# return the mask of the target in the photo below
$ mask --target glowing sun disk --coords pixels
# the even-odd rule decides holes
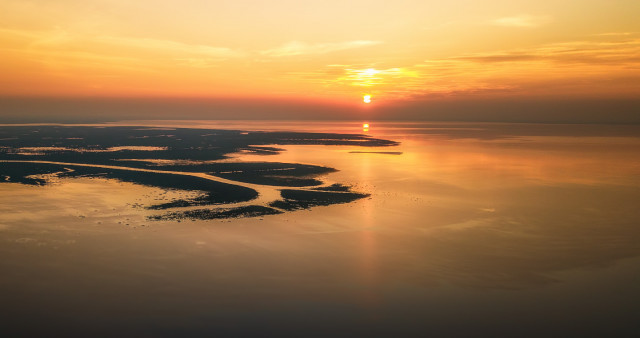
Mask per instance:
[[[381,72],[377,70],[372,68],[368,68],[370,69],[364,69],[366,70],[362,71],[362,74],[366,76],[372,76],[378,73],[380,73]]]

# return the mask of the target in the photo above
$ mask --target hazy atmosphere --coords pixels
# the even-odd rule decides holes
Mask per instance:
[[[7,122],[39,120],[60,121],[80,116],[84,120],[118,120],[123,116],[141,118],[196,118],[361,119],[363,115],[378,119],[555,122],[639,122],[636,114],[640,106],[640,24],[637,19],[640,3],[634,0],[600,1],[595,0],[541,1],[376,1],[230,1],[126,1],[74,0],[52,1],[7,0],[0,2],[0,88],[1,118]],[[372,103],[365,108],[361,103],[363,95],[371,95]],[[170,104],[145,102],[148,98],[168,100]]]
[[[0,0],[0,337],[184,338],[189,337],[413,337],[568,338],[638,337],[640,332],[640,0],[491,0],[487,1],[375,0],[223,0]]]

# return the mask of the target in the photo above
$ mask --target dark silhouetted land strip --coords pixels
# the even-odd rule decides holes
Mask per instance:
[[[312,188],[312,190],[325,191],[326,191],[347,192],[351,190],[351,187],[343,185],[343,184],[336,183],[329,186],[324,187]]]
[[[269,206],[289,211],[303,209],[305,209],[316,206],[325,206],[333,204],[348,203],[369,196],[369,194],[358,193],[354,192],[336,192],[320,191],[296,190],[285,189],[280,192],[284,199],[272,202]]]
[[[281,132],[246,132],[235,130],[218,130],[179,128],[171,130],[151,128],[131,127],[20,126],[11,127],[3,126],[0,129],[0,159],[18,159],[25,160],[35,157],[40,160],[64,162],[79,161],[85,163],[115,164],[114,160],[131,159],[153,159],[207,161],[227,158],[229,154],[242,151],[266,155],[279,153],[282,149],[269,145],[351,145],[367,147],[381,147],[398,145],[397,142],[373,138],[365,135],[351,134]],[[20,154],[15,150],[27,147],[64,147],[72,150],[47,151],[38,155]],[[166,147],[166,150],[152,151],[143,151],[127,150],[106,152],[101,150],[117,147]]]
[[[38,177],[39,175],[55,173],[58,178],[89,177],[100,177],[165,189],[175,189],[202,192],[202,195],[192,199],[185,200],[181,199],[167,203],[150,206],[149,209],[163,209],[175,207],[181,207],[202,205],[234,203],[248,201],[256,198],[258,194],[255,190],[245,187],[218,182],[198,177],[165,173],[161,173],[103,168],[51,164],[31,163],[1,163],[0,174],[5,178],[4,182],[11,182],[35,185],[43,185],[47,183],[45,179]]]
[[[162,215],[151,216],[150,219],[155,220],[171,220],[194,219],[204,220],[217,219],[248,217],[256,217],[268,215],[282,214],[283,211],[267,207],[254,205],[224,209],[201,209],[167,213]]]
[[[249,153],[267,156],[285,151],[276,145],[346,145],[368,147],[395,146],[397,142],[356,134],[281,132],[246,132],[238,130],[219,130],[184,128],[111,127],[68,126],[0,126],[0,162],[0,182],[10,182],[33,185],[45,185],[53,178],[100,177],[160,188],[200,192],[198,197],[187,199],[179,199],[145,207],[154,210],[244,202],[255,199],[259,195],[253,186],[269,186],[299,188],[323,185],[320,176],[337,170],[329,167],[307,164],[272,162],[219,162],[234,153]],[[287,189],[281,190],[282,200],[272,201],[266,204],[227,209],[204,209],[172,212],[158,219],[193,218],[206,219],[255,216],[337,203],[347,203],[369,195],[352,192],[348,186],[335,185],[307,190]]]
[[[348,153],[365,153],[376,154],[395,155],[401,155],[404,153],[400,152],[394,152],[376,151],[351,151]]]

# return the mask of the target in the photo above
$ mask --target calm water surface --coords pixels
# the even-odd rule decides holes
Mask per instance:
[[[271,156],[240,154],[228,161],[266,161],[303,163],[333,167],[339,170],[322,178],[327,182],[347,183],[372,197],[350,203],[263,217],[205,221],[147,221],[150,211],[135,206],[182,193],[103,179],[63,179],[56,184],[38,187],[10,183],[0,184],[0,319],[3,331],[15,336],[117,336],[121,337],[192,336],[457,336],[634,336],[640,333],[640,173],[640,127],[626,126],[530,125],[433,123],[374,123],[364,132],[360,123],[337,122],[139,121],[118,123],[128,125],[362,133],[401,142],[400,147],[366,148],[347,146],[283,146],[284,152]]]

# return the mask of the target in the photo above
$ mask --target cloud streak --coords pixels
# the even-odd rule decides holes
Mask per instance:
[[[640,60],[638,56],[640,53],[640,37],[632,37],[617,41],[578,41],[550,44],[524,50],[504,51],[456,57],[450,59],[484,63],[521,62],[551,62],[560,63],[565,65],[576,64],[584,64],[593,66],[602,65],[636,65],[640,64]]]
[[[0,29],[0,33],[6,37],[13,37],[20,40],[32,51],[68,51],[83,50],[88,53],[96,53],[100,51],[106,55],[120,54],[124,57],[133,57],[129,51],[135,50],[158,55],[177,55],[186,58],[190,56],[198,56],[222,59],[242,57],[247,55],[247,53],[223,47],[200,44],[188,44],[171,40],[105,35],[97,35],[74,32],[57,27],[53,29],[40,31]]]
[[[298,41],[291,41],[279,47],[272,49],[261,51],[260,54],[272,57],[283,57],[303,55],[324,54],[339,51],[358,48],[366,47],[381,44],[381,41],[363,40],[356,40],[350,41],[328,43],[309,43]]]
[[[94,39],[102,43],[131,48],[136,48],[168,53],[177,53],[183,55],[198,55],[216,58],[232,58],[245,56],[247,54],[229,48],[198,44],[189,44],[168,40],[141,38],[137,38],[110,36],[101,36]]]
[[[532,28],[541,26],[551,22],[551,17],[547,16],[518,15],[518,16],[503,17],[491,21],[491,24],[498,26],[509,27],[528,28]]]
[[[609,35],[589,40],[571,41],[533,46],[529,48],[478,53],[426,60],[422,63],[395,67],[369,68],[365,65],[330,65],[316,71],[292,72],[286,75],[295,82],[314,82],[323,86],[325,90],[337,94],[357,90],[393,99],[408,99],[418,97],[448,97],[506,95],[571,95],[585,93],[590,95],[633,96],[640,78],[640,36],[626,34],[622,36]]]

